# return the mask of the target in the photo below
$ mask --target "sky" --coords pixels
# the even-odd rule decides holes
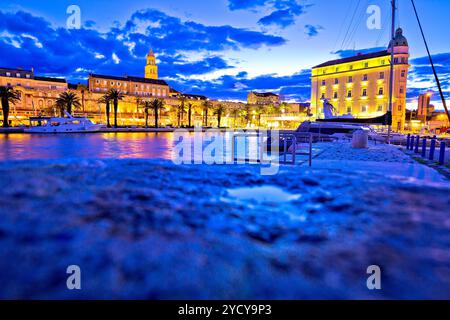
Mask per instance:
[[[310,98],[310,68],[325,61],[364,52],[383,50],[388,45],[391,20],[390,0],[188,0],[135,0],[131,1],[101,0],[67,0],[39,1],[31,0],[15,1],[3,0],[0,12],[0,67],[34,68],[37,75],[64,77],[71,83],[85,83],[89,73],[96,73],[120,76],[127,75],[144,76],[145,55],[152,47],[158,58],[160,76],[176,89],[185,93],[202,94],[214,99],[245,100],[250,90],[278,92],[287,101],[307,102]],[[444,88],[446,97],[450,97],[450,28],[448,24],[449,0],[415,0],[436,66]],[[397,26],[402,27],[410,45],[411,61],[408,95],[409,108],[415,107],[418,94],[437,89],[410,0],[398,0]],[[67,21],[72,15],[66,11],[72,4],[80,8],[80,28],[68,28]],[[374,4],[379,8],[380,28],[369,28],[366,23],[372,21]],[[442,107],[437,92],[433,101],[438,108]]]

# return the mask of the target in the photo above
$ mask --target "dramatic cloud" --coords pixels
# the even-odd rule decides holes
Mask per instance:
[[[229,6],[230,10],[255,10],[256,8],[267,7],[275,9],[272,13],[260,19],[258,23],[264,26],[268,26],[273,25],[284,28],[295,24],[296,18],[305,12],[305,9],[311,5],[301,5],[298,0],[229,0]]]
[[[150,47],[157,49],[161,62],[161,76],[170,78],[182,75],[188,76],[209,73],[217,70],[232,68],[227,61],[220,57],[220,52],[227,50],[256,49],[266,46],[279,46],[286,42],[284,38],[256,31],[228,26],[209,26],[169,16],[158,10],[143,10],[135,13],[122,25],[118,24],[106,32],[96,31],[94,23],[87,22],[83,28],[70,30],[53,26],[46,20],[23,11],[13,12],[0,12],[0,52],[0,65],[10,67],[35,68],[38,73],[50,76],[65,76],[72,81],[84,81],[88,72],[122,75],[142,75],[145,56]],[[183,54],[193,51],[198,57],[198,61],[187,60]]]
[[[323,27],[319,25],[313,26],[315,25],[305,25],[306,33],[310,38],[314,37],[318,35],[320,30],[323,30]]]

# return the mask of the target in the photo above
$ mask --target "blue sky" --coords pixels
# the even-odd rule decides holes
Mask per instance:
[[[84,82],[89,73],[142,76],[146,53],[151,46],[157,54],[160,66],[160,76],[168,81],[170,85],[181,91],[208,95],[213,98],[244,100],[249,90],[267,90],[279,92],[288,100],[309,101],[310,67],[331,59],[387,46],[389,36],[390,10],[388,0],[202,0],[167,0],[161,1],[145,0],[123,1],[107,0],[4,1],[0,13],[0,66],[34,68],[38,74],[52,76],[65,76],[72,82]],[[450,0],[416,0],[433,54],[447,94],[450,95],[450,42],[448,16]],[[435,87],[425,50],[409,0],[399,0],[398,21],[410,43],[412,63],[408,96],[412,105],[419,93]],[[77,30],[66,29],[67,7],[73,4],[80,6],[82,28]],[[370,4],[381,7],[381,30],[370,30],[365,26],[369,16],[366,11]]]

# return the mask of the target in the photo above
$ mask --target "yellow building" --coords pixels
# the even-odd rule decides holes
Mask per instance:
[[[145,78],[150,79],[158,79],[158,67],[156,63],[156,58],[154,54],[152,49],[151,48],[147,56],[147,62],[145,68]]]
[[[388,111],[389,105],[389,85],[391,52],[393,48],[395,57],[394,63],[393,102],[392,112],[393,120],[393,131],[404,131],[406,112],[406,94],[409,65],[409,48],[407,40],[403,35],[403,31],[400,27],[396,32],[395,41],[391,42],[387,50],[366,54],[361,54],[353,57],[329,61],[312,68],[311,85],[311,111],[320,119],[323,115],[322,99],[328,99],[340,115],[351,114],[357,117],[373,117],[382,115]]]
[[[248,103],[248,104],[255,105],[265,105],[276,104],[280,104],[280,97],[277,95],[273,93],[268,92],[262,93],[254,92],[250,92],[247,99]]]

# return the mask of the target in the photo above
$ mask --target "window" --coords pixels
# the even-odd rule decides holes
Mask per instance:
[[[334,99],[338,99],[338,93],[336,92],[334,92]]]
[[[363,76],[363,81],[368,81],[368,76],[369,75],[365,74]]]
[[[362,106],[361,111],[364,113],[366,113],[368,109],[367,106]]]
[[[406,63],[406,58],[404,57],[401,58],[401,63],[404,64]]]
[[[367,62],[365,63],[364,64],[364,68],[368,68],[369,67],[369,63]]]
[[[398,58],[394,58],[394,63],[397,64],[398,64],[399,61]]]
[[[29,80],[30,76],[29,74],[28,74],[26,74],[26,78],[28,78]]]
[[[363,89],[362,96],[365,97],[367,96],[367,89]]]
[[[340,68],[336,67],[335,72],[339,72],[339,69]]]
[[[403,79],[406,75],[406,72],[407,71],[403,70],[401,72],[401,76]]]
[[[328,72],[325,70],[323,70],[323,74],[326,74]]]
[[[379,79],[385,79],[385,73],[384,72],[380,72],[379,77]]]
[[[326,86],[326,80],[322,80],[322,86]]]
[[[12,75],[10,74],[12,73],[8,72],[7,71],[6,76],[10,77]]]
[[[96,80],[96,84],[99,84],[101,82],[98,80]]]
[[[382,112],[383,110],[383,106],[381,105],[379,105],[377,109],[378,112]]]
[[[400,94],[403,94],[404,92],[404,88],[402,87],[400,87]]]
[[[121,84],[120,82],[119,82],[117,82],[117,86],[119,86],[120,88]]]
[[[352,108],[353,107],[349,106],[347,108],[347,113],[350,114],[352,113]]]
[[[350,98],[352,97],[352,91],[351,90],[347,92],[347,97]]]
[[[322,93],[321,99],[323,99],[321,100],[325,99],[325,93]]]
[[[385,65],[385,60],[383,60],[385,59],[381,60],[381,65]]]
[[[353,83],[353,78],[354,77],[350,76],[348,78],[348,83]]]
[[[349,68],[349,70],[353,70],[353,65],[350,65]]]
[[[114,82],[111,82],[111,86],[114,86]]]
[[[384,95],[384,88],[382,87],[380,87],[378,93],[380,96]]]
[[[337,77],[335,80],[335,85],[339,84],[339,80]]]
[[[400,111],[400,113],[403,109],[402,105],[400,103],[398,106],[398,111]]]
[[[21,74],[20,73],[16,73],[16,77],[20,78],[21,76]]]

